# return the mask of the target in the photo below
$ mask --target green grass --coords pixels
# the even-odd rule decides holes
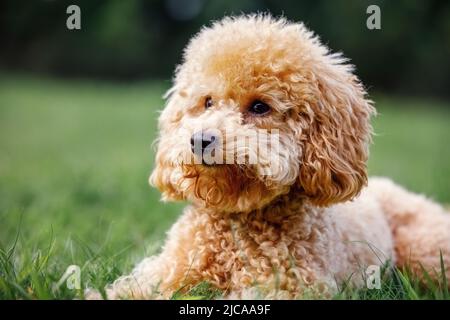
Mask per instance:
[[[157,252],[166,231],[181,212],[182,204],[163,204],[159,202],[159,192],[148,186],[147,180],[153,164],[153,153],[151,145],[156,133],[156,118],[163,103],[161,96],[168,84],[146,82],[130,85],[80,81],[61,81],[11,75],[0,79],[0,298],[43,299],[79,297],[80,293],[62,286],[58,289],[52,288],[70,264],[81,265],[82,286],[102,287],[130,269],[141,257]],[[390,176],[414,191],[424,193],[441,202],[450,203],[450,151],[448,140],[450,136],[450,106],[429,101],[417,101],[382,97],[376,98],[380,115],[375,121],[376,135],[369,164],[370,174]],[[426,289],[420,287],[416,280],[403,271],[386,276],[381,290],[356,290],[345,287],[336,298],[378,299],[413,298],[449,298],[442,286],[431,285]],[[205,284],[201,284],[186,295],[177,295],[173,298],[211,298],[217,294]]]

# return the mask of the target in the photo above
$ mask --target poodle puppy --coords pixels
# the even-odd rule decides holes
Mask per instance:
[[[159,119],[160,133],[155,167],[149,182],[160,190],[164,201],[185,200],[191,203],[170,230],[161,254],[143,260],[128,276],[121,277],[106,289],[108,298],[167,298],[177,291],[187,291],[203,280],[222,290],[229,298],[263,298],[274,299],[297,298],[308,294],[331,297],[345,280],[359,287],[365,284],[365,269],[370,266],[381,266],[391,263],[401,267],[407,265],[419,275],[424,268],[437,277],[440,270],[440,252],[446,264],[445,271],[450,278],[450,217],[443,208],[422,196],[411,193],[383,178],[367,178],[366,165],[372,129],[369,121],[375,110],[362,84],[353,73],[353,68],[341,54],[331,53],[305,25],[263,15],[250,15],[223,19],[200,31],[190,42],[185,50],[182,64],[177,67],[173,86],[167,94],[167,104]],[[250,133],[258,131],[267,132],[263,139],[277,151],[260,152],[261,146],[256,143],[242,143]],[[216,147],[209,162],[204,157],[212,144]]]

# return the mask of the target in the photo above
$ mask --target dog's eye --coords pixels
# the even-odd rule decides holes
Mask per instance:
[[[253,102],[248,110],[251,113],[257,115],[262,115],[267,114],[271,110],[270,106],[269,106],[263,102],[257,100]]]
[[[204,105],[205,105],[205,109],[206,109],[210,108],[213,104],[213,102],[212,98],[208,96],[209,97],[206,97]]]

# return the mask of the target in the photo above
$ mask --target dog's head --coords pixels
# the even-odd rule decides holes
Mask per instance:
[[[159,119],[160,133],[155,169],[149,181],[161,190],[166,201],[186,199],[198,205],[211,207],[226,212],[241,212],[262,208],[279,196],[294,189],[314,205],[323,206],[352,199],[367,181],[366,163],[371,132],[370,117],[374,110],[365,96],[365,90],[344,58],[338,54],[333,54],[309,31],[301,24],[289,23],[282,19],[275,20],[266,16],[243,16],[236,18],[226,18],[203,30],[191,40],[185,51],[183,63],[177,68],[174,84],[167,96],[167,104]]]

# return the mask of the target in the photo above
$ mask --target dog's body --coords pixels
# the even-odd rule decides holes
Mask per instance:
[[[330,296],[342,282],[349,281],[356,285],[362,285],[366,268],[373,265],[382,267],[390,262],[402,266],[407,265],[420,275],[422,265],[428,271],[440,269],[440,252],[442,252],[449,277],[450,255],[450,218],[440,206],[421,196],[410,193],[386,179],[374,178],[367,184],[366,163],[371,132],[370,117],[374,112],[371,102],[365,98],[365,90],[340,55],[332,54],[302,25],[260,16],[245,16],[221,21],[202,31],[190,43],[185,53],[184,62],[177,70],[174,86],[169,93],[167,105],[160,118],[160,135],[156,165],[150,181],[162,191],[164,200],[187,200],[192,202],[171,230],[161,253],[140,263],[130,275],[119,279],[106,290],[110,298],[146,298],[169,297],[177,290],[185,291],[201,281],[206,281],[234,298],[297,298],[309,293]],[[276,158],[261,159],[255,164],[223,164],[209,165],[186,161],[192,157],[202,158],[204,150],[199,153],[193,146],[198,135],[205,149],[218,137],[204,133],[212,128],[231,132],[238,139],[254,129],[277,129],[280,133],[280,149]],[[232,155],[257,153],[258,149],[251,145],[244,147],[235,146]],[[264,174],[268,162],[274,162],[279,170],[270,175]],[[224,152],[228,155],[233,145],[227,142]],[[199,136],[195,131],[200,123],[203,128]]]
[[[324,208],[310,207],[287,201],[262,210],[244,215],[238,214],[224,217],[204,209],[188,207],[169,232],[167,241],[162,251],[158,256],[145,259],[127,276],[120,278],[107,290],[109,298],[167,298],[179,290],[187,290],[204,280],[228,293],[230,298],[296,298],[305,296],[330,297],[344,282],[359,286],[364,284],[365,272],[369,266],[383,266],[390,263],[411,267],[420,275],[422,265],[429,270],[440,271],[440,250],[444,250],[445,264],[449,266],[450,220],[442,208],[421,196],[410,193],[385,178],[372,178],[367,188],[353,201]]]

